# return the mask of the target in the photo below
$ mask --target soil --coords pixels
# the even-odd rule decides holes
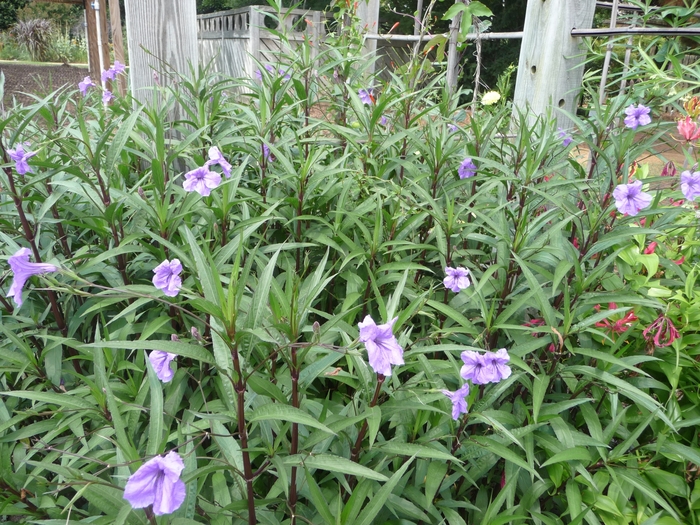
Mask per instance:
[[[5,75],[4,96],[2,102],[7,106],[12,106],[12,98],[15,97],[19,103],[26,104],[36,100],[24,93],[32,93],[38,96],[45,96],[60,87],[67,84],[74,87],[88,75],[87,66],[69,65],[15,64],[11,62],[0,62],[0,71]]]

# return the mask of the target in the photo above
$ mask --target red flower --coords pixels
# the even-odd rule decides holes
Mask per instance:
[[[676,175],[677,171],[675,166],[673,162],[669,160],[664,166],[661,173],[661,176],[668,177],[673,177]]]
[[[676,260],[673,260],[673,261],[675,264],[680,265],[685,261],[685,257],[683,254],[680,259]]]
[[[625,316],[618,320],[611,322],[609,318],[595,323],[595,327],[603,328],[611,334],[620,334],[626,332],[628,329],[638,318],[633,312],[628,312]],[[616,303],[609,303],[609,310],[613,310],[617,308]],[[599,305],[597,305],[597,309],[599,312]]]
[[[644,338],[648,341],[653,341],[656,347],[662,348],[671,345],[674,340],[680,337],[679,333],[669,318],[664,315],[660,315],[656,320],[643,331]]]
[[[652,254],[655,252],[655,248],[658,246],[657,242],[651,242],[648,247],[644,249],[643,253],[647,255]]]
[[[544,320],[545,319],[535,318],[522,324],[522,326],[530,327],[531,328],[535,328],[540,326],[544,326],[546,324]],[[534,337],[539,337],[543,334],[537,332],[533,332],[531,335]]]

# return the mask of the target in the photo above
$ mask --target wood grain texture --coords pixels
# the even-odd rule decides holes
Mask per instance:
[[[560,109],[572,113],[576,111],[582,81],[583,69],[584,49],[579,39],[571,36],[571,29],[586,29],[591,27],[596,4],[595,0],[528,0],[523,39],[520,55],[514,100],[515,110],[528,111],[531,120],[549,113],[556,119],[558,126],[566,129],[571,127],[571,120]]]
[[[153,72],[157,73],[160,83],[166,86],[171,80],[171,72],[189,75],[191,65],[195,70],[199,62],[197,38],[197,20],[195,0],[126,0],[125,5],[130,71],[131,92],[136,99],[143,103],[149,103],[153,100],[151,88],[155,85]]]
[[[109,0],[109,10],[110,26],[111,30],[115,61],[117,60],[122,64],[126,64],[124,52],[123,36],[122,32],[121,15],[119,0]],[[124,96],[126,93],[126,79],[124,75],[119,75],[117,78],[118,88],[120,95]]]
[[[100,68],[100,59],[97,33],[98,13],[101,28],[102,46],[102,56],[105,67],[109,68],[110,60],[106,15],[106,3],[102,0],[99,12],[92,7],[92,2],[86,2],[86,7],[85,12],[87,29],[86,33],[87,37],[89,69],[90,75],[93,81],[99,84],[102,70]]]

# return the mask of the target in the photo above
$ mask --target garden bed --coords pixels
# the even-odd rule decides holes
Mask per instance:
[[[32,93],[39,96],[47,94],[61,86],[68,84],[75,87],[88,73],[87,65],[28,64],[26,63],[0,62],[0,71],[5,75],[4,104],[10,104],[13,96],[21,103],[30,103],[33,99],[26,93]]]

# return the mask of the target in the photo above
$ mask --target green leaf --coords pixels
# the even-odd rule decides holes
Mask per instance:
[[[591,461],[591,456],[589,451],[583,447],[575,447],[573,448],[564,450],[555,454],[542,464],[541,467],[546,467],[546,466],[558,463],[572,461],[579,461],[589,464]]]
[[[312,455],[307,456],[299,454],[284,459],[284,464],[292,466],[301,466],[305,468],[318,469],[326,471],[339,473],[345,475],[349,475],[371,479],[379,481],[388,481],[386,476],[343,457],[328,454]]]
[[[246,417],[249,422],[272,420],[286,421],[293,423],[301,424],[324,431],[330,434],[335,434],[330,428],[316,420],[314,417],[300,409],[287,405],[276,403],[269,403],[258,407]]]
[[[305,468],[305,476],[309,490],[310,497],[315,509],[320,515],[327,525],[335,525],[336,521],[321,490],[308,469],[309,468]]]
[[[412,456],[422,458],[456,462],[460,464],[459,460],[450,454],[430,447],[413,443],[397,442],[386,442],[377,445],[376,449],[380,450],[388,454],[393,454],[405,456]]]
[[[134,350],[158,350],[172,353],[210,364],[214,364],[214,360],[211,354],[202,347],[185,343],[162,340],[128,341],[118,341],[105,341],[83,345],[81,348],[90,348],[95,347],[119,349]]]
[[[401,479],[408,468],[413,462],[415,458],[412,457],[406,462],[402,466],[382,487],[371,499],[369,504],[363,510],[361,514],[361,521],[356,525],[373,525],[374,519],[383,508],[390,495]]]

